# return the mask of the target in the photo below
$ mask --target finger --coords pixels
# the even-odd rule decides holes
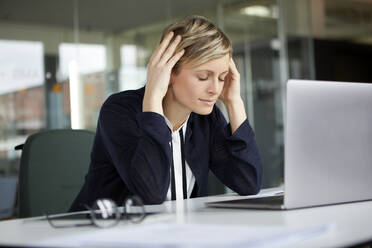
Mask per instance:
[[[177,63],[184,53],[186,51],[183,49],[177,53],[170,59],[169,60],[167,63],[171,69],[172,68],[173,68],[176,63]]]
[[[230,68],[235,74],[239,74],[238,70],[237,69],[236,65],[233,59],[231,57],[230,62]]]
[[[163,54],[160,60],[160,63],[165,64],[167,63],[169,59],[173,56],[178,44],[179,44],[181,40],[181,36],[179,35],[177,35],[177,36],[173,42],[171,43]]]
[[[239,71],[238,71],[236,66],[233,60],[231,58],[230,63],[229,69],[230,73],[229,74],[233,77],[235,78],[240,77]]]
[[[153,53],[150,59],[150,61],[159,61],[166,48],[167,48],[174,34],[174,32],[170,31],[172,32],[169,32],[159,45],[157,47]]]

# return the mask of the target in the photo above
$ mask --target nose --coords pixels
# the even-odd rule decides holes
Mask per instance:
[[[212,95],[218,94],[218,93],[220,89],[219,81],[218,78],[214,78],[214,79],[210,81],[208,88],[208,92],[211,96]]]

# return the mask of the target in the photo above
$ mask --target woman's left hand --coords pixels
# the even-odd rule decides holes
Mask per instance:
[[[244,121],[247,117],[246,116],[245,107],[242,99],[240,93],[240,75],[233,60],[230,59],[229,67],[229,71],[225,78],[224,87],[220,96],[220,98],[223,102],[226,107],[228,113],[231,129],[232,135],[239,127]]]
[[[224,87],[221,94],[219,98],[223,101],[225,105],[230,104],[239,100],[241,100],[240,89],[240,75],[232,58],[231,57],[229,64],[229,71],[225,78]]]

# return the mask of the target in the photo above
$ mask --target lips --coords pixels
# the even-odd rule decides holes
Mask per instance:
[[[217,99],[199,99],[200,101],[207,105],[211,106],[215,104],[216,100]]]

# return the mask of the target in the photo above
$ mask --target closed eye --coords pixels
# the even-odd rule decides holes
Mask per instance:
[[[208,80],[208,77],[204,78],[201,77],[197,78],[201,81],[205,81]]]

